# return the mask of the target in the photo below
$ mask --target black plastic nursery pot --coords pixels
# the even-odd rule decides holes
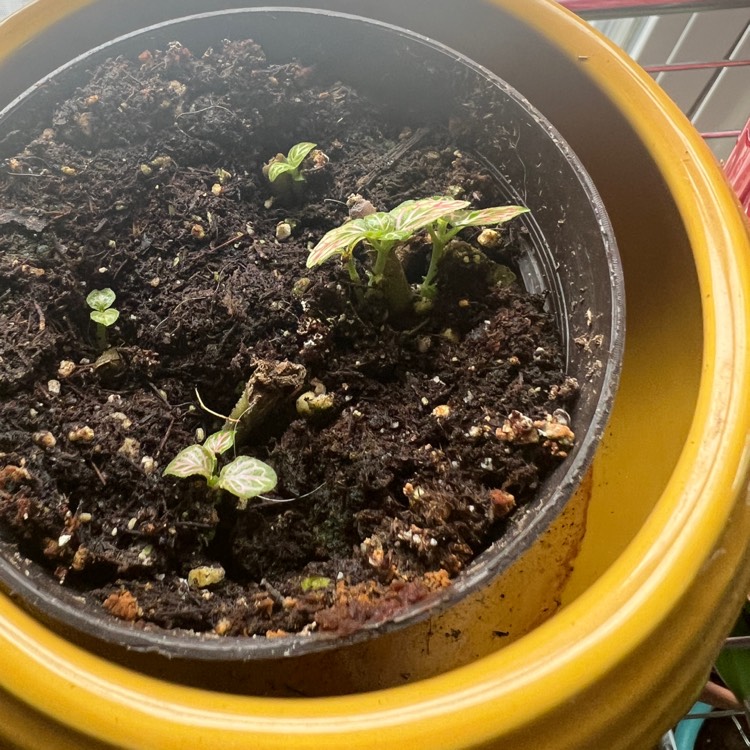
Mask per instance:
[[[131,653],[146,652],[168,657],[224,661],[272,660],[343,648],[412,627],[471,600],[482,600],[490,589],[494,600],[505,596],[496,583],[506,578],[571,503],[585,506],[585,479],[612,407],[622,361],[624,333],[624,286],[614,235],[599,195],[578,159],[552,125],[521,94],[486,69],[437,42],[393,26],[348,15],[312,10],[259,8],[204,13],[145,28],[91,50],[55,71],[12,102],[0,115],[0,156],[8,160],[33,134],[45,127],[59,102],[72,95],[99,62],[119,56],[135,59],[145,50],[163,49],[177,39],[197,55],[227,39],[252,39],[263,47],[271,67],[294,60],[369,97],[389,119],[413,131],[458,119],[469,97],[481,99],[484,115],[466,132],[456,134],[460,148],[490,169],[507,202],[526,206],[530,211],[517,219],[522,250],[516,263],[528,292],[546,295],[546,306],[556,321],[566,361],[566,375],[579,381],[580,394],[570,414],[577,438],[567,458],[545,479],[532,500],[515,510],[501,536],[443,590],[406,607],[384,622],[367,623],[350,634],[332,637],[314,632],[277,638],[220,637],[181,630],[173,632],[116,619],[100,608],[83,607],[77,591],[62,585],[45,568],[29,559],[4,533],[0,573],[3,588],[52,627],[98,650],[115,646]],[[557,577],[566,577],[571,549],[583,533],[583,513],[578,512],[568,531],[567,552],[536,560],[540,568],[558,565]],[[462,661],[460,632],[434,671],[443,671]],[[514,636],[551,613],[537,612]]]

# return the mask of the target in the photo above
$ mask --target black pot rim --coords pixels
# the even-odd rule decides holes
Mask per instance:
[[[501,89],[531,113],[547,136],[555,142],[574,172],[598,222],[609,273],[607,281],[611,289],[611,319],[606,350],[599,353],[605,362],[596,407],[585,433],[564,465],[565,470],[561,477],[554,475],[556,484],[542,510],[524,519],[510,541],[504,538],[483,552],[445,590],[408,608],[387,622],[367,624],[354,633],[344,636],[333,636],[317,633],[309,635],[290,635],[280,639],[230,637],[146,628],[118,620],[107,614],[85,608],[72,592],[66,598],[49,595],[53,587],[40,584],[40,577],[49,578],[49,574],[17,554],[10,555],[0,547],[0,585],[18,602],[55,628],[75,639],[77,633],[102,644],[114,644],[132,651],[156,653],[171,658],[225,661],[265,660],[296,656],[348,646],[415,624],[440,613],[485,585],[513,564],[552,523],[581,482],[590,467],[613,405],[622,366],[625,324],[624,277],[613,231],[603,203],[593,182],[578,159],[554,126],[519,93],[495,74],[458,52],[423,35],[370,18],[320,9],[265,6],[213,11],[190,15],[154,24],[120,36],[77,56],[55,70],[21,94],[0,111],[0,121],[42,85],[79,63],[120,43],[171,27],[221,16],[256,14],[303,14],[361,22],[426,46],[469,68]]]

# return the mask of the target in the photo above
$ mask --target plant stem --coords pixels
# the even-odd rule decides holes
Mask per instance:
[[[361,283],[361,278],[356,268],[354,260],[353,255],[349,254],[349,256],[345,264],[350,280],[358,284]]]
[[[405,275],[403,267],[395,253],[388,253],[383,255],[386,260],[381,277],[376,277],[374,273],[370,281],[370,286],[367,292],[366,299],[381,298],[385,304],[389,314],[394,320],[410,313],[413,293]]]
[[[432,299],[435,295],[435,280],[447,243],[458,233],[458,229],[442,231],[436,226],[432,226],[428,230],[432,243],[432,249],[429,267],[419,287],[419,296],[425,299]]]
[[[283,413],[284,405],[304,384],[306,376],[306,370],[304,366],[287,361],[257,360],[255,371],[246,384],[240,397],[222,429],[235,430],[235,445],[241,445],[253,431],[260,429],[273,417],[278,422]]]
[[[421,295],[425,287],[432,286],[437,273],[439,263],[442,258],[445,247],[445,242],[438,235],[433,228],[429,228],[429,232],[432,242],[432,249],[429,267],[420,287],[420,293]]]
[[[107,327],[100,323],[96,323],[96,340],[98,348],[102,352],[106,351],[108,347],[108,337],[106,328]]]
[[[393,242],[380,242],[372,239],[371,243],[377,254],[375,264],[374,262],[370,284],[372,286],[376,284],[383,278],[390,253],[395,243]]]

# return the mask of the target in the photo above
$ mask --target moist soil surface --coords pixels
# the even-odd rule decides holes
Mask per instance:
[[[391,119],[356,91],[299,62],[271,66],[258,46],[246,40],[195,55],[180,44],[105,63],[45,122],[5,137],[0,182],[0,523],[4,540],[96,607],[145,627],[179,628],[228,636],[311,632],[347,633],[391,615],[442,588],[503,532],[506,515],[533,496],[543,478],[564,459],[571,437],[564,414],[576,397],[577,384],[565,376],[558,333],[541,297],[527,294],[518,283],[491,284],[474,261],[514,266],[526,230],[517,219],[502,227],[496,246],[478,248],[479,229],[468,229],[441,266],[433,311],[393,319],[381,305],[361,305],[362,293],[337,260],[307,270],[309,247],[348,217],[347,197],[356,192],[383,211],[405,200],[449,193],[482,208],[507,202],[490,172],[470,155],[471,107],[465,119],[415,125]],[[263,373],[276,401],[235,450],[270,463],[278,475],[277,488],[240,509],[234,495],[208,488],[204,479],[163,476],[163,469],[179,451],[218,429],[233,408],[246,382]],[[301,141],[314,141],[320,150],[304,163],[302,191],[276,197],[261,170],[265,161]],[[89,316],[86,295],[104,287],[114,289],[119,320],[102,335]],[[421,237],[397,251],[413,284],[427,271],[429,244]],[[333,405],[309,418],[299,416],[295,400],[308,391],[331,398]],[[292,366],[302,384],[284,391],[273,379]],[[371,258],[360,246],[354,256],[363,280]]]

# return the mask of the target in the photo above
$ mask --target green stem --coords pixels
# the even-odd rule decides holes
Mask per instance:
[[[344,264],[350,279],[353,283],[354,287],[353,286],[354,295],[358,303],[362,303],[364,300],[364,290],[363,290],[361,278],[357,270],[355,262],[352,253],[350,252]]]
[[[96,339],[98,348],[102,352],[106,351],[108,347],[108,337],[106,328],[107,327],[100,323],[96,323]]]
[[[353,257],[350,253],[345,265],[351,281],[358,284],[361,283],[361,278],[356,268],[355,262]]]
[[[410,312],[413,298],[413,293],[404,273],[403,267],[395,253],[385,253],[386,262],[381,276],[376,278],[373,274],[370,286],[367,291],[366,299],[382,298],[391,318],[397,320]]]
[[[374,262],[370,284],[371,286],[377,283],[383,277],[386,267],[389,255],[395,243],[393,242],[388,242],[370,241],[377,254],[375,264]]]
[[[430,227],[428,230],[432,243],[432,250],[430,262],[427,272],[419,288],[419,296],[423,298],[430,298],[434,297],[435,278],[447,244],[458,233],[459,229],[454,229],[445,231],[441,231],[435,227]]]

